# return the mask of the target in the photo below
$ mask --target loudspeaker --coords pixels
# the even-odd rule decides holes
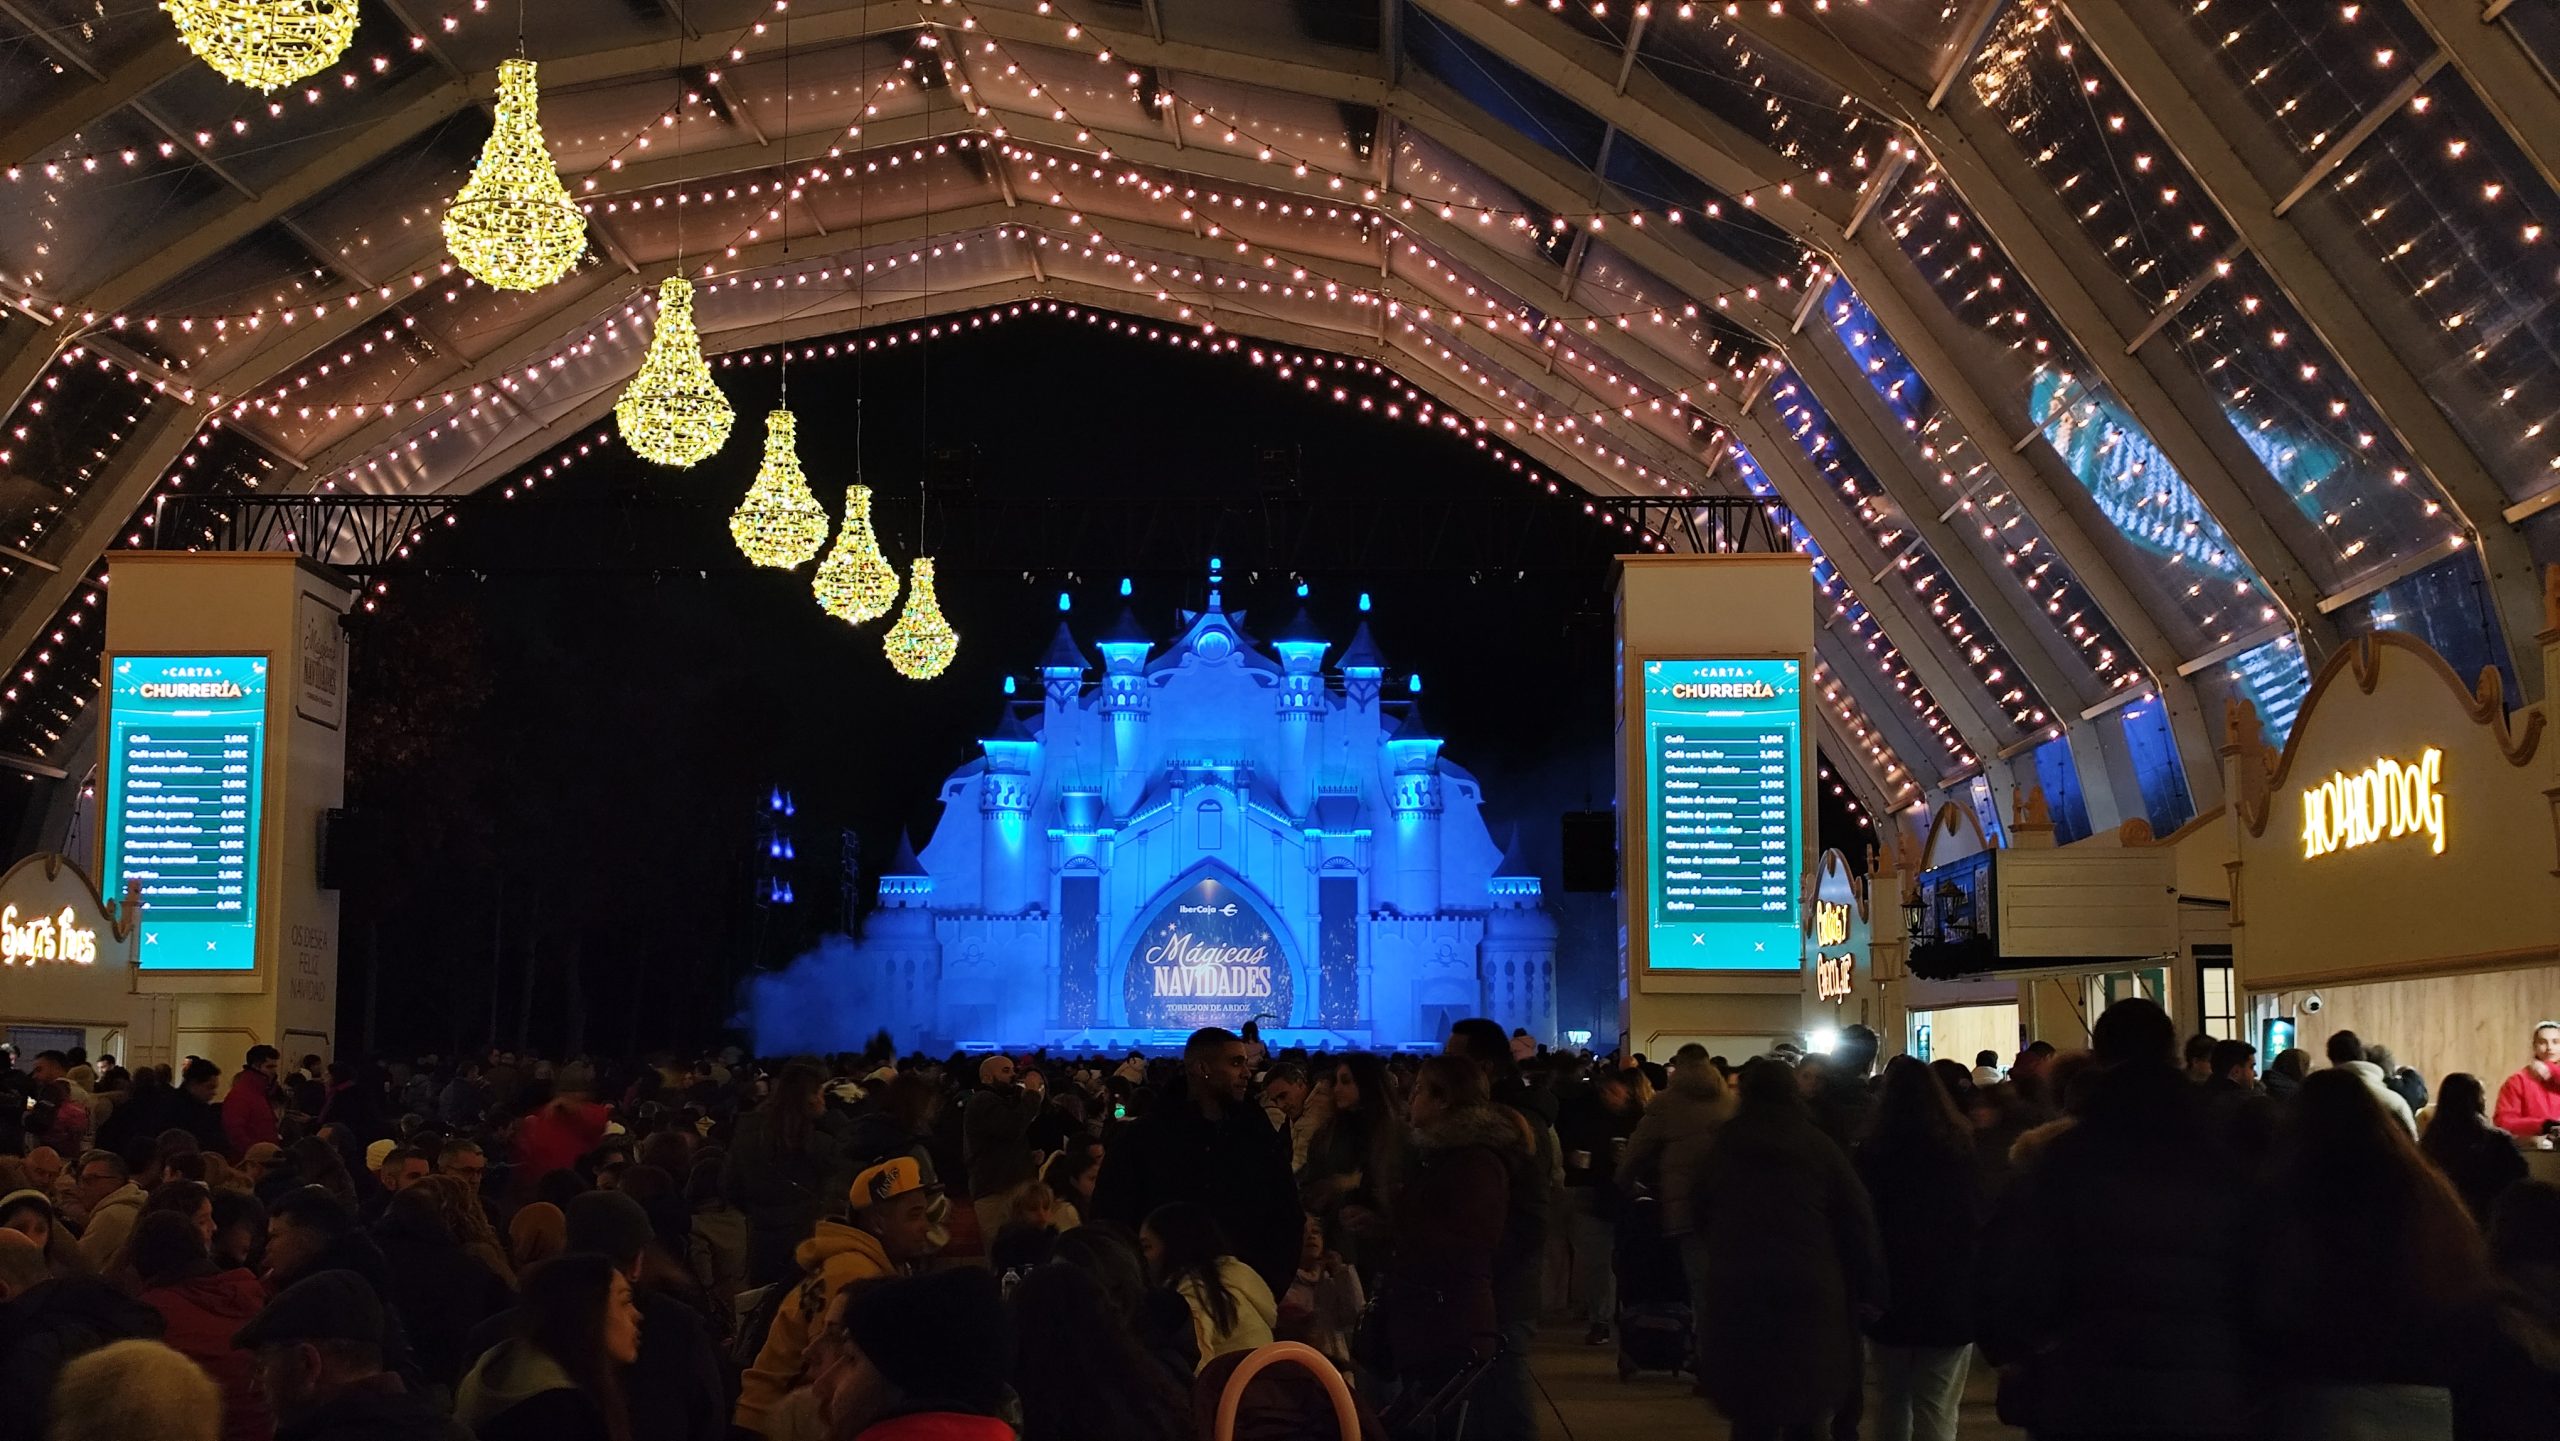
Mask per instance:
[[[370,820],[361,812],[343,808],[330,808],[321,814],[317,853],[318,885],[325,890],[342,890],[361,884],[372,872],[374,834]]]
[[[1564,812],[1561,823],[1562,887],[1566,892],[1611,893],[1617,889],[1619,877],[1616,818],[1613,810]]]

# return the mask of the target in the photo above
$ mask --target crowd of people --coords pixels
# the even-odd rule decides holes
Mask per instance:
[[[2036,1437],[2540,1438],[2560,1409],[2560,1190],[2527,1178],[2524,1150],[2560,1132],[2560,1023],[2535,1028],[2532,1060],[2494,1091],[2470,1075],[2425,1081],[2349,1032],[2259,1065],[2247,1042],[2178,1035],[2157,1005],[2128,1000],[2098,1018],[2088,1050],[1882,1064],[1873,1034],[1852,1026],[1826,1055],[1785,1047],[1736,1065],[1693,1044],[1668,1059],[1552,1053],[1488,1020],[1459,1022],[1437,1056],[1305,1055],[1213,1028],[1173,1057],[925,1056],[552,1062],[502,1051],[379,1066],[251,1049],[228,1082],[209,1061],[134,1072],[69,1051],[10,1068],[0,1111],[0,1441],[81,1441],[130,1429],[167,1441],[1188,1441],[1244,1357],[1275,1340],[1304,1342],[1354,1380],[1367,1435],[1516,1441],[1541,1431],[1528,1355],[1540,1324],[1576,1312],[1584,1343],[1618,1347],[1621,1369],[1684,1373],[1739,1438],[1951,1438],[1974,1359],[1996,1371],[1999,1416]],[[1336,1435],[1322,1391],[1274,1371],[1250,1391],[1251,1435]]]

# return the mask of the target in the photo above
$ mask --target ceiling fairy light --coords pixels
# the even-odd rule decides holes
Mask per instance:
[[[741,552],[755,565],[791,570],[815,557],[826,544],[830,522],[826,512],[809,489],[796,450],[796,419],[790,410],[778,408],[768,413],[765,451],[755,479],[729,520],[731,534]]]
[[[934,562],[930,556],[919,556],[914,562],[905,608],[884,639],[884,650],[892,666],[905,678],[922,681],[936,678],[947,670],[956,655],[958,636],[940,611],[934,588]]]
[[[454,259],[474,277],[501,290],[534,291],[555,282],[573,268],[586,252],[586,219],[566,190],[547,151],[540,126],[535,61],[513,57],[500,63],[494,128],[466,184],[445,212],[441,228]]]
[[[642,367],[616,403],[615,412],[623,438],[636,454],[659,463],[686,469],[717,452],[728,437],[735,413],[710,376],[692,316],[693,286],[681,276],[670,276],[660,284],[658,320]]]
[[[813,575],[812,589],[822,610],[849,624],[863,624],[889,613],[898,599],[901,583],[898,572],[882,551],[871,518],[871,488],[857,483],[848,488],[845,515],[834,544]]]
[[[229,79],[268,92],[316,74],[334,64],[354,40],[359,16],[358,0],[163,0],[161,8],[171,16],[182,44],[198,58]]]

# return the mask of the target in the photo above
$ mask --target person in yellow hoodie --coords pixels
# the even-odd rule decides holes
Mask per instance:
[[[902,1155],[860,1172],[850,1190],[850,1220],[823,1219],[794,1252],[800,1276],[776,1310],[755,1363],[743,1373],[734,1426],[770,1439],[795,1430],[782,1414],[785,1399],[802,1381],[804,1359],[840,1291],[857,1282],[906,1274],[937,1249],[932,1209],[941,1189],[918,1159]]]

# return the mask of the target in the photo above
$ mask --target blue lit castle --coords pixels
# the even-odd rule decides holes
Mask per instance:
[[[1113,1052],[1174,1046],[1193,1028],[1258,1020],[1268,1041],[1336,1049],[1436,1045],[1453,1019],[1479,1014],[1552,1036],[1556,924],[1542,909],[1540,881],[1497,846],[1482,816],[1480,782],[1444,756],[1415,699],[1386,698],[1386,662],[1364,619],[1338,654],[1304,608],[1266,641],[1224,608],[1219,564],[1212,560],[1205,609],[1181,612],[1181,633],[1161,646],[1128,608],[1086,650],[1064,620],[1039,662],[1040,702],[1008,700],[978,757],[942,782],[943,818],[920,856],[903,843],[859,940],[824,947],[786,972],[757,979],[749,999],[760,1051],[851,1049],[884,1025],[902,1048],[998,1043]]]

